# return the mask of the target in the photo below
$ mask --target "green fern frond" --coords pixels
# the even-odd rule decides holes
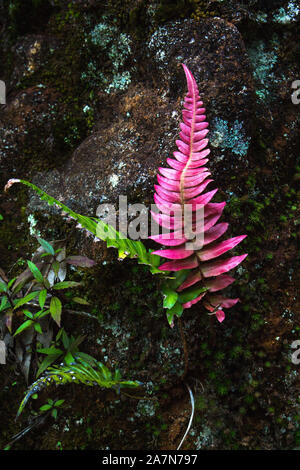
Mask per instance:
[[[34,382],[28,389],[24,398],[21,403],[17,413],[16,420],[24,409],[27,402],[32,395],[51,385],[64,385],[70,383],[83,384],[89,386],[99,386],[103,388],[111,388],[119,392],[120,388],[135,388],[140,386],[143,384],[138,381],[131,381],[121,380],[121,376],[118,369],[113,373],[104,365],[90,356],[87,356],[87,360],[85,361],[80,357],[76,358],[77,362],[71,365],[63,365],[50,367],[45,371],[44,375]]]
[[[160,256],[151,254],[141,241],[135,241],[125,238],[111,226],[109,224],[105,224],[102,220],[92,217],[84,216],[75,212],[64,204],[57,200],[35,185],[25,180],[19,179],[10,179],[5,188],[6,191],[13,183],[21,183],[31,188],[37,193],[41,200],[45,201],[50,205],[55,205],[62,210],[79,223],[81,227],[85,229],[98,238],[106,242],[108,247],[114,247],[118,249],[118,256],[122,259],[126,257],[137,259],[139,264],[145,264],[150,266],[150,270],[152,274],[163,273],[158,268],[160,261]]]

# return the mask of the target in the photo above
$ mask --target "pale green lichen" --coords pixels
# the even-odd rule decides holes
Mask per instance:
[[[250,142],[251,138],[246,136],[243,127],[243,122],[240,122],[236,119],[230,127],[229,122],[220,118],[215,118],[212,122],[211,129],[210,142],[213,147],[218,147],[222,149],[231,149],[231,151],[237,155],[242,156],[246,156]]]
[[[122,91],[128,88],[128,87],[131,82],[131,72],[128,70],[122,70],[131,54],[131,39],[127,34],[119,32],[118,28],[114,25],[109,24],[106,16],[102,16],[102,23],[97,24],[87,37],[86,41],[99,48],[102,53],[106,53],[111,62],[111,74],[104,74],[99,68],[97,61],[93,59],[91,61],[87,66],[87,70],[82,73],[81,78],[88,81],[93,86],[103,88],[105,92],[109,94],[114,91]]]
[[[278,23],[285,24],[289,24],[296,21],[300,11],[299,5],[295,1],[291,0],[286,7],[286,8],[282,7],[277,10],[276,11],[273,16],[273,21]]]
[[[30,214],[27,219],[29,224],[29,229],[30,235],[35,236],[33,235],[38,236],[40,237],[41,235],[39,231],[39,230],[36,229],[36,226],[38,222],[34,217],[34,215]]]
[[[277,37],[273,36],[268,45],[270,50],[267,50],[267,44],[263,41],[254,41],[248,51],[249,58],[252,65],[253,73],[257,88],[256,89],[256,95],[260,101],[265,101],[272,98],[274,86],[286,78],[282,74],[279,80],[276,76],[273,69],[278,60],[277,52],[279,45]]]

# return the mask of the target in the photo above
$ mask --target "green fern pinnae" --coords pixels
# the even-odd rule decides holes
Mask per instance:
[[[19,179],[10,179],[5,187],[6,191],[13,183],[21,183],[29,187],[34,190],[41,200],[45,201],[50,205],[55,205],[61,209],[80,224],[80,226],[98,238],[106,242],[108,247],[115,247],[118,251],[118,255],[121,260],[127,257],[137,259],[139,264],[144,264],[150,266],[150,271],[154,274],[162,273],[158,268],[160,261],[160,256],[151,254],[141,241],[134,241],[127,238],[123,238],[120,233],[116,231],[113,227],[96,218],[84,216],[75,212],[64,204],[57,200],[35,185],[25,180]]]
[[[118,393],[121,388],[135,388],[143,385],[138,381],[127,381],[121,380],[120,371],[116,370],[113,375],[110,370],[100,362],[93,360],[92,365],[84,361],[78,357],[77,362],[71,365],[63,365],[50,367],[45,371],[44,375],[34,382],[27,391],[25,396],[20,405],[16,416],[16,420],[18,418],[24,409],[30,397],[34,394],[51,385],[65,385],[69,383],[83,384],[89,386],[99,386],[102,388],[111,388],[117,390]]]

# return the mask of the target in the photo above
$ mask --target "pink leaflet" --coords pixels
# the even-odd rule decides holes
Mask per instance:
[[[227,231],[229,224],[227,223],[220,223],[215,226],[211,226],[211,228],[207,230],[204,236],[204,245],[211,243],[220,237]],[[217,221],[221,215],[217,216]]]
[[[179,292],[193,285],[198,282],[203,278],[200,271],[195,271],[197,272],[192,272],[187,278],[177,289],[178,293]]]
[[[179,193],[164,189],[160,186],[158,185],[154,185],[156,193],[167,201],[170,202],[176,202],[180,203],[181,202],[180,195]]]
[[[208,298],[209,302],[214,306],[220,305],[223,308],[230,308],[240,301],[240,299],[238,298],[233,299],[229,299],[221,295],[217,295],[211,296],[211,294]]]
[[[177,170],[182,170],[185,168],[186,164],[170,158],[167,158],[167,163],[173,168]],[[208,159],[202,159],[194,162],[192,161],[189,162],[189,168],[198,168],[204,165],[208,162]]]
[[[246,236],[247,235],[241,235],[243,236],[234,237],[230,239],[224,241],[218,244],[213,247],[200,251],[197,254],[201,261],[206,261],[217,257],[222,255],[224,253],[233,248],[243,240]]]
[[[212,179],[208,179],[201,184],[199,186],[190,188],[184,189],[184,196],[185,200],[187,200],[196,196],[202,193],[209,183],[213,181]]]
[[[197,303],[204,297],[206,293],[204,293],[202,294],[196,298],[182,305],[184,309],[189,308],[193,305]]]
[[[225,317],[225,314],[223,310],[218,309],[216,313],[216,316],[218,320],[220,323],[224,321]]]
[[[215,279],[211,280],[205,282],[205,287],[207,287],[208,288],[210,292],[215,292],[225,288],[231,284],[235,281],[235,279],[228,275],[221,275]]]
[[[152,252],[152,254],[156,254],[162,257],[173,260],[180,259],[184,259],[192,255],[194,251],[192,250],[186,250],[185,247],[185,242],[184,244],[180,246],[177,248],[168,249],[164,250],[159,250]]]
[[[198,266],[198,261],[196,257],[197,256],[192,256],[188,258],[183,260],[175,260],[164,263],[163,265],[159,266],[159,269],[163,271],[178,271],[184,269],[190,269],[194,268]]]
[[[204,277],[208,277],[217,276],[224,273],[229,271],[235,267],[239,264],[246,258],[247,254],[243,254],[245,255],[235,256],[230,258],[226,260],[223,260],[205,264],[201,267]]]
[[[196,168],[194,168],[185,170],[184,176],[185,176],[184,184],[186,187],[186,182],[188,183],[192,182],[193,183],[198,184],[198,178],[202,176],[208,169],[204,167],[200,170]],[[179,181],[181,180],[182,172],[181,170],[177,170],[166,168],[160,167],[159,170],[162,175],[167,178],[172,180]]]
[[[151,211],[152,216],[153,218],[157,223],[159,225],[170,230],[177,229],[181,228],[183,226],[183,222],[182,215],[175,217],[165,214],[157,213],[153,211]],[[156,239],[153,237],[148,237],[154,240]]]
[[[180,127],[183,132],[189,136],[190,136],[191,132],[191,128],[185,124],[184,123],[180,123]],[[199,124],[198,123],[198,128],[194,130],[198,131],[201,131],[207,128],[208,126],[208,122],[203,122]]]

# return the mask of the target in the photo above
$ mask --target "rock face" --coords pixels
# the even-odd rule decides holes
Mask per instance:
[[[81,349],[113,367],[120,367],[124,377],[143,381],[147,400],[113,399],[97,388],[60,388],[61,395],[73,408],[60,411],[56,426],[39,435],[27,433],[15,446],[19,448],[55,449],[59,440],[64,448],[131,449],[177,448],[190,416],[190,404],[185,386],[179,383],[185,365],[189,366],[187,380],[195,396],[196,414],[191,431],[184,445],[186,449],[291,449],[299,446],[299,364],[291,360],[300,330],[296,272],[298,267],[296,232],[299,219],[297,200],[299,189],[300,104],[292,101],[292,84],[300,79],[299,58],[299,26],[300,8],[298,0],[211,0],[113,0],[0,1],[0,79],[7,84],[7,105],[0,105],[0,182],[3,186],[9,177],[28,179],[82,214],[95,215],[99,203],[118,204],[119,195],[127,195],[129,203],[152,203],[157,170],[175,150],[186,84],[180,63],[186,63],[195,76],[206,107],[210,128],[210,170],[219,190],[213,201],[227,201],[223,221],[230,223],[231,236],[248,233],[241,249],[250,254],[234,275],[237,279],[227,296],[242,299],[220,326],[206,315],[199,304],[184,312],[182,322],[185,344],[177,324],[170,330],[163,312],[160,279],[133,260],[117,261],[116,249],[104,250],[105,243],[97,243],[30,192],[15,185],[7,194],[0,193],[0,267],[12,276],[20,274],[22,261],[30,258],[36,247],[33,234],[37,229],[45,239],[64,239],[69,254],[87,255],[99,262],[94,268],[71,271],[71,278],[82,283],[81,295],[90,301],[90,305],[73,307],[96,315],[97,319],[83,318],[67,311],[63,311],[63,325],[69,336],[87,335]],[[18,431],[10,411],[17,408],[25,386],[19,374],[12,390],[8,381],[15,379],[14,360],[10,369],[0,368],[0,403],[6,403],[0,446],[5,445]],[[32,407],[37,410],[43,403],[43,396]]]
[[[96,123],[96,129],[75,151],[64,167],[49,173],[40,174],[33,180],[49,193],[81,213],[94,214],[98,204],[104,202],[117,203],[119,195],[127,195],[131,203],[136,202],[151,203],[152,190],[157,169],[175,149],[174,144],[181,118],[181,101],[186,91],[180,62],[186,63],[194,73],[208,111],[208,119],[212,124],[211,128],[213,152],[210,165],[213,171],[216,162],[220,161],[234,149],[235,154],[222,162],[222,170],[226,172],[235,168],[245,167],[246,162],[238,160],[246,155],[251,137],[251,106],[253,95],[249,66],[241,36],[234,26],[220,19],[197,21],[190,20],[179,21],[158,29],[152,36],[146,47],[145,51],[148,56],[148,69],[146,77],[151,74],[152,88],[141,83],[131,85],[126,93],[113,102],[114,115],[106,112],[101,120]],[[32,210],[39,204],[35,197],[31,205]],[[230,127],[233,136],[228,135]]]

